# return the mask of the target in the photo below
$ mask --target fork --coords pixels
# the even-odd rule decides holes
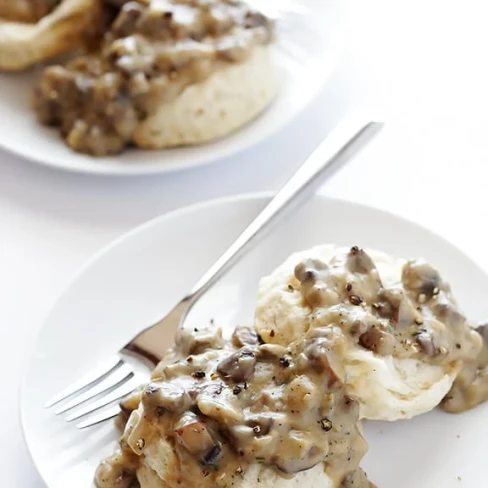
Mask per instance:
[[[208,289],[212,286],[265,235],[278,220],[313,194],[319,184],[332,175],[336,170],[364,147],[383,126],[381,122],[372,121],[361,114],[355,114],[344,119],[317,148],[290,179],[243,232],[201,278],[187,295],[159,322],[143,330],[118,352],[86,376],[73,383],[46,403],[45,408],[58,407],[54,413],[58,415],[71,412],[65,419],[69,422],[82,419],[76,426],[82,429],[98,424],[116,416],[120,411],[119,401],[149,379],[149,369],[144,374],[140,372],[141,367],[154,368],[172,344],[178,327],[182,327],[189,311]]]

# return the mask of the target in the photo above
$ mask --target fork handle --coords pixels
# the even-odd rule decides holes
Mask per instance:
[[[317,148],[306,160],[298,170],[242,233],[200,279],[184,300],[190,307],[252,248],[256,241],[264,236],[265,232],[269,231],[279,218],[310,197],[321,183],[355,155],[380,131],[384,124],[370,119],[361,114],[355,114],[344,119]]]

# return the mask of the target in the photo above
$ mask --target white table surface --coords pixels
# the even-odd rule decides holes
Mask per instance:
[[[347,51],[334,76],[320,97],[287,129],[247,153],[205,168],[166,176],[134,179],[98,178],[63,173],[41,168],[0,152],[0,325],[2,396],[0,404],[0,435],[3,445],[0,466],[3,486],[11,488],[40,488],[44,485],[36,473],[22,440],[18,415],[18,387],[23,361],[28,355],[44,317],[76,269],[94,252],[127,230],[155,216],[184,205],[210,198],[245,192],[277,189],[347,109],[365,101],[374,101],[384,108],[389,124],[380,138],[364,153],[322,188],[325,194],[382,207],[415,220],[444,235],[488,269],[486,250],[488,206],[488,108],[486,60],[487,33],[484,1],[428,1],[390,2],[351,0],[351,20]]]

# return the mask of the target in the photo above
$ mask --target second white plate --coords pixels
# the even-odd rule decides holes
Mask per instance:
[[[81,432],[43,407],[44,403],[56,393],[117,349],[145,325],[153,323],[170,309],[227,247],[268,201],[269,197],[252,195],[216,201],[187,208],[152,221],[121,238],[93,258],[80,272],[55,305],[39,337],[23,382],[21,396],[21,414],[25,437],[34,462],[49,488],[90,488],[98,461],[116,446],[117,432],[112,422]],[[197,305],[189,319],[189,326],[207,324],[212,317],[218,325],[231,326],[240,323],[251,323],[258,281],[291,253],[321,243],[374,247],[398,256],[411,257],[423,256],[437,266],[451,283],[461,305],[473,320],[488,318],[488,277],[465,255],[443,239],[414,224],[384,212],[356,204],[317,197],[310,201],[250,254]],[[488,430],[486,419],[488,404],[463,414],[453,415],[435,411],[412,420],[393,423],[368,422],[365,429],[370,449],[363,464],[371,479],[381,488],[481,488],[486,486],[485,449]]]
[[[345,6],[341,0],[265,0],[270,13],[279,13],[278,62],[282,80],[281,90],[273,104],[261,117],[235,133],[219,141],[201,146],[158,151],[149,151],[130,149],[119,155],[97,159],[71,151],[64,143],[56,130],[39,125],[31,108],[32,93],[38,73],[30,72],[19,74],[0,74],[0,147],[31,161],[64,170],[97,174],[134,175],[162,173],[203,165],[222,159],[252,146],[270,136],[288,123],[313,100],[325,84],[333,70],[342,48],[345,34]]]

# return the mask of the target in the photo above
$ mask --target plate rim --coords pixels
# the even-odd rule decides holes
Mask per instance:
[[[120,243],[145,230],[166,221],[172,220],[196,211],[222,205],[232,202],[261,201],[266,204],[276,194],[271,191],[263,191],[259,192],[250,192],[210,199],[205,200],[181,207],[159,215],[144,222],[123,233],[101,248],[85,261],[71,276],[46,313],[41,320],[41,324],[36,334],[32,346],[28,352],[27,359],[22,368],[17,395],[18,401],[18,417],[20,421],[21,431],[23,441],[30,458],[42,482],[49,488],[49,485],[42,470],[37,462],[31,447],[25,421],[26,413],[24,398],[28,380],[28,376],[33,360],[34,353],[47,322],[58,303],[82,274],[103,256]],[[365,208],[384,215],[398,219],[419,229],[423,232],[444,241],[488,276],[488,272],[485,267],[469,256],[466,252],[440,233],[436,232],[409,218],[373,205],[341,198],[332,197],[317,192],[309,200],[316,199],[326,204],[330,202]]]

